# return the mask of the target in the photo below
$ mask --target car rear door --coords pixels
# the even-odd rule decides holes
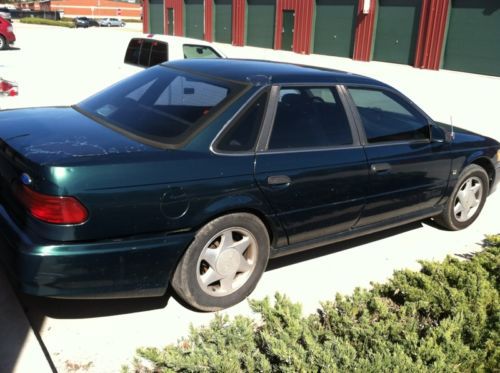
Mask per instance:
[[[329,236],[349,229],[355,224],[364,205],[365,186],[368,180],[368,169],[365,154],[353,125],[344,108],[343,102],[335,86],[307,85],[272,86],[271,98],[256,152],[255,175],[256,181],[279,218],[287,233],[290,244],[296,244],[317,239],[321,236]]]
[[[366,197],[366,206],[356,226],[360,227],[375,224],[382,224],[390,219],[400,220],[413,215],[432,214],[436,205],[443,195],[447,186],[451,168],[451,161],[447,142],[432,142],[430,138],[430,119],[406,98],[391,89],[363,86],[351,86],[346,89],[346,98],[351,101],[370,169],[368,193]]]

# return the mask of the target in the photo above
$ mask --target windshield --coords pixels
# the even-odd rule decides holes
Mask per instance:
[[[161,147],[175,147],[179,146],[203,128],[216,111],[244,89],[244,85],[212,79],[173,69],[163,66],[157,66],[139,73],[91,97],[75,106],[77,110],[101,123],[126,134]]]

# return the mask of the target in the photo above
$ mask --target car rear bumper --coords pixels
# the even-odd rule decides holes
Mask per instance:
[[[149,235],[145,237],[128,238],[86,243],[58,243],[36,240],[20,230],[0,204],[0,256],[22,291],[30,295],[64,298],[114,298],[162,296],[168,286],[171,274],[182,254],[193,238],[191,233]]]

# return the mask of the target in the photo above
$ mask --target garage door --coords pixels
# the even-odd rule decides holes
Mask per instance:
[[[153,34],[164,34],[164,5],[163,0],[150,0],[149,7],[149,32]]]
[[[420,0],[379,0],[379,5],[373,59],[380,61],[407,64],[413,64],[418,33],[418,28],[420,16]]]
[[[215,18],[215,41],[223,43],[232,43],[232,0],[215,0],[214,2],[215,12],[214,10]]]
[[[450,14],[447,39],[445,48],[443,68],[447,69],[500,76],[500,1],[496,0],[453,0]]]
[[[247,0],[247,21],[246,40],[248,45],[266,48],[273,48],[274,44],[275,12],[275,0]]]
[[[347,57],[352,57],[354,38],[356,13],[358,4],[358,0],[316,0],[316,14],[313,53],[320,54]]]
[[[204,23],[203,0],[185,0],[185,35],[188,37],[200,39],[204,39]]]

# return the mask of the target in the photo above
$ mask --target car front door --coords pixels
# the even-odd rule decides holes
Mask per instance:
[[[351,101],[358,123],[370,170],[369,185],[365,208],[356,226],[361,227],[374,224],[383,224],[391,219],[400,220],[419,215],[430,215],[436,210],[436,205],[443,195],[447,186],[451,168],[448,144],[444,142],[432,142],[430,136],[430,120],[406,98],[393,90],[359,86],[347,88],[347,98]]]
[[[256,156],[255,173],[256,180],[286,230],[290,244],[297,244],[345,231],[352,227],[357,220],[364,205],[364,189],[368,180],[368,168],[364,151],[348,117],[336,86],[273,86],[268,113],[274,120],[267,119],[258,144]]]

